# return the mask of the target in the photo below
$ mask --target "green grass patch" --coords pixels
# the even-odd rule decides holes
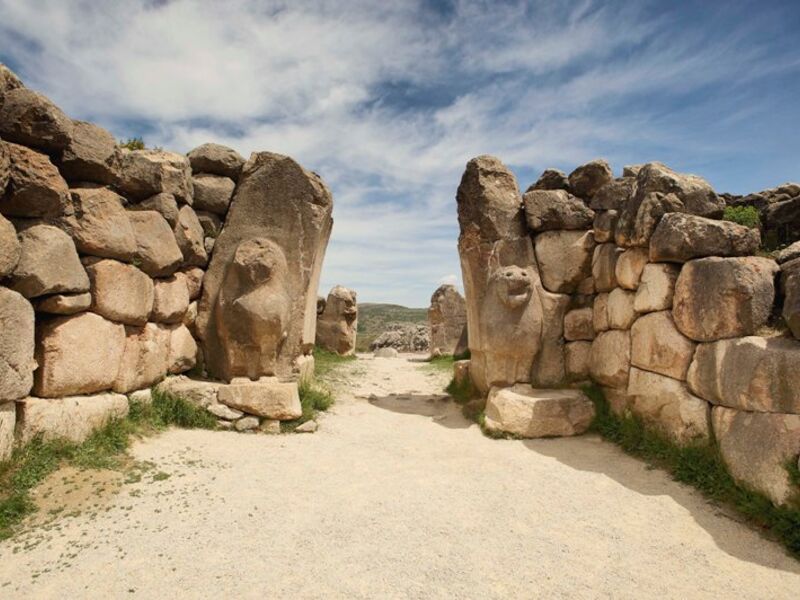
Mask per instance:
[[[318,382],[301,382],[298,389],[302,408],[302,414],[300,418],[294,420],[281,422],[281,432],[292,432],[300,425],[315,418],[318,412],[327,410],[334,404],[334,398],[330,391]]]
[[[716,502],[732,507],[747,518],[749,522],[756,525],[783,543],[794,557],[800,558],[800,486],[798,493],[789,505],[776,507],[767,497],[736,482],[726,468],[714,441],[699,441],[686,446],[679,446],[658,432],[648,427],[634,415],[617,416],[612,411],[601,390],[595,386],[587,386],[582,389],[595,402],[596,416],[591,428],[604,438],[617,444],[625,451],[669,472],[675,480],[691,485]],[[800,474],[795,460],[793,466],[787,465],[790,478],[796,485],[800,483]]]
[[[455,359],[452,355],[442,355],[433,357],[426,361],[425,366],[429,369],[437,371],[443,371],[452,372]]]
[[[111,469],[120,470],[130,463],[126,453],[133,438],[155,433],[173,425],[185,428],[216,428],[216,419],[206,411],[170,394],[159,393],[153,390],[152,403],[146,404],[131,402],[129,414],[126,418],[114,420],[94,432],[80,445],[64,440],[43,441],[39,436],[25,446],[16,449],[9,460],[0,463],[0,540],[11,536],[20,522],[37,508],[30,497],[30,491],[50,474],[63,465],[69,464],[81,469]]]
[[[342,356],[336,353],[325,350],[316,346],[313,351],[314,363],[314,374],[317,379],[323,379],[333,371],[340,366],[358,360],[355,355]]]
[[[145,150],[145,143],[141,137],[134,137],[132,138],[128,138],[127,140],[119,142],[119,146],[126,149],[131,150]]]
[[[724,210],[723,219],[729,221],[752,228],[760,229],[761,223],[759,213],[755,206],[727,206]]]

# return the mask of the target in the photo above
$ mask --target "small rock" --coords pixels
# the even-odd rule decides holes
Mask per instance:
[[[236,420],[242,417],[244,413],[243,412],[229,407],[220,403],[215,403],[208,406],[207,409],[213,415],[225,420],[232,421]]]
[[[236,421],[234,424],[235,429],[240,432],[253,430],[259,427],[259,421],[258,417],[252,416],[246,416]]]
[[[268,434],[281,434],[281,421],[274,419],[263,419],[260,428],[261,431]]]
[[[294,431],[297,433],[313,433],[317,431],[318,425],[317,421],[313,420],[309,420],[295,428]]]

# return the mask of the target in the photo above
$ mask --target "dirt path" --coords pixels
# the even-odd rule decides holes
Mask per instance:
[[[96,505],[0,544],[0,598],[598,598],[799,598],[800,566],[779,547],[705,502],[698,494],[594,437],[527,442],[490,440],[462,418],[457,408],[439,394],[449,375],[402,359],[363,359],[347,365],[338,376],[339,401],[314,435],[275,436],[176,430],[138,444],[133,452],[138,459],[153,463],[138,482],[122,483],[120,492],[108,498],[98,492]]]

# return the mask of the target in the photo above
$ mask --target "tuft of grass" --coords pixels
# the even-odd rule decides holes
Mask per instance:
[[[800,491],[788,505],[776,506],[764,495],[736,482],[730,474],[713,440],[699,440],[685,446],[677,445],[659,432],[649,428],[636,416],[627,414],[621,417],[614,414],[600,389],[593,385],[584,387],[583,391],[592,399],[596,408],[596,416],[591,428],[606,439],[620,445],[623,450],[669,472],[675,480],[691,485],[716,502],[730,506],[746,517],[749,522],[758,526],[780,540],[795,557],[800,558]],[[792,466],[787,465],[790,478],[796,485],[800,484],[800,473],[795,460]]]
[[[314,373],[316,378],[323,379],[334,370],[341,365],[357,360],[355,355],[342,356],[336,353],[325,350],[317,346],[313,349],[314,365]]]
[[[315,418],[318,412],[327,410],[334,404],[334,399],[330,391],[322,387],[318,383],[302,382],[299,386],[299,393],[302,410],[302,414],[300,418],[294,420],[281,422],[281,432],[292,432],[300,425]]]
[[[30,497],[30,491],[50,474],[66,463],[82,469],[123,469],[128,462],[126,453],[133,438],[158,432],[172,425],[184,428],[216,428],[216,419],[208,412],[180,398],[153,390],[152,403],[146,404],[131,402],[127,418],[113,420],[94,432],[81,444],[59,439],[45,442],[39,435],[25,446],[15,449],[10,459],[0,463],[0,540],[11,536],[20,522],[37,508]]]
[[[134,137],[132,138],[128,138],[127,140],[119,142],[119,146],[126,149],[131,150],[145,150],[145,143],[141,137]]]
[[[452,372],[453,368],[454,358],[452,355],[439,355],[441,356],[432,357],[426,361],[426,367],[432,370],[439,371],[445,371]]]
[[[752,228],[760,229],[761,225],[760,215],[755,206],[728,206],[724,209],[723,216],[723,220],[729,221]]]
[[[454,377],[445,389],[446,392],[453,398],[455,402],[463,406],[478,398],[480,395],[478,391],[474,386],[470,378],[468,377],[464,380],[458,383]]]

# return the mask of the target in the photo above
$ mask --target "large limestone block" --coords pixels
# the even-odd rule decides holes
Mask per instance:
[[[90,309],[92,302],[92,295],[88,292],[76,294],[56,294],[39,298],[33,302],[36,312],[40,312],[52,314],[65,315],[75,314]]]
[[[540,387],[553,387],[562,385],[566,377],[566,369],[564,347],[564,328],[565,318],[570,302],[570,296],[563,294],[553,294],[541,289],[539,295],[542,309],[541,347],[533,363],[530,380],[533,385]]]
[[[631,364],[642,369],[659,373],[680,380],[685,380],[693,357],[696,344],[681,334],[676,328],[670,311],[661,311],[647,314],[639,318],[633,325],[631,329]]]
[[[40,367],[35,371],[33,393],[38,397],[55,398],[77,394],[89,394],[111,389],[118,373],[125,346],[126,337],[124,325],[111,322],[92,312],[85,312],[72,316],[60,317],[45,321],[37,328],[35,357]]]
[[[631,410],[638,415],[646,422],[660,430],[681,444],[685,444],[697,439],[708,439],[710,431],[710,406],[706,401],[692,395],[684,383],[673,378],[635,368],[631,368],[628,390],[628,395],[632,400],[630,404]]]
[[[66,148],[70,141],[73,129],[72,121],[59,108],[43,95],[24,87],[5,92],[0,109],[0,136],[9,141],[40,149],[46,152],[57,152]]]
[[[782,275],[783,285],[784,297],[782,313],[784,320],[795,338],[800,339],[800,269],[795,269]]]
[[[775,255],[776,260],[779,264],[783,264],[795,259],[800,258],[800,241],[797,241],[788,246],[780,251]]]
[[[617,286],[616,275],[615,273],[619,252],[615,244],[611,243],[600,244],[595,247],[592,262],[592,276],[594,280],[596,292],[609,292]]]
[[[594,212],[580,199],[573,196],[564,190],[530,190],[524,194],[523,199],[526,218],[529,227],[533,232],[552,230],[574,230],[589,229],[594,219]]]
[[[174,228],[177,225],[179,216],[179,209],[178,204],[175,198],[172,194],[160,193],[152,196],[140,202],[128,206],[128,210],[139,211],[155,211],[162,215],[169,225]]]
[[[682,213],[672,213],[664,215],[650,240],[649,255],[651,261],[658,262],[685,262],[692,259],[710,256],[743,256],[755,254],[760,245],[760,234],[758,230],[726,221],[715,220]]]
[[[70,189],[71,200],[73,209],[72,214],[62,219],[61,225],[72,237],[79,252],[93,256],[118,259],[127,262],[132,261],[137,249],[136,238],[127,212],[123,206],[123,199],[115,193],[104,187],[83,187]]]
[[[643,197],[650,193],[675,194],[684,206],[687,213],[700,216],[713,218],[721,216],[726,203],[721,197],[717,196],[710,184],[702,178],[694,175],[677,173],[661,163],[651,162],[642,166],[637,175],[636,193]]]
[[[593,224],[593,233],[596,243],[602,243],[613,242],[615,233],[616,226],[618,219],[618,212],[615,210],[610,210],[606,211],[599,211],[595,213],[595,218]]]
[[[173,395],[201,408],[206,408],[211,405],[217,403],[218,390],[223,384],[216,382],[191,379],[182,375],[168,377],[163,381],[156,385],[154,389],[156,393]]]
[[[736,339],[724,340],[708,344],[699,344],[687,375],[688,384],[695,394],[713,403],[748,411],[787,413],[800,413],[800,343],[786,338],[766,338],[752,336]]]
[[[240,174],[245,161],[235,150],[219,144],[211,143],[206,143],[190,151],[187,156],[191,164],[191,167],[194,173],[208,173],[220,176],[228,177],[236,181]]]
[[[305,170],[291,158],[266,152],[254,153],[244,167],[222,232],[216,241],[212,259],[204,279],[197,323],[209,374],[225,379],[241,375],[254,376],[273,374],[283,377],[293,375],[298,357],[311,352],[315,340],[317,294],[322,263],[332,225],[332,195],[318,176]]]
[[[22,82],[17,75],[4,64],[0,63],[0,106],[3,103],[5,94],[6,94],[12,90],[24,87]]]
[[[227,177],[223,177],[205,173],[200,173],[193,176],[194,198],[193,207],[198,210],[206,211],[220,215],[226,215],[235,187],[235,184],[233,180]]]
[[[608,311],[608,307],[609,293],[599,293],[595,298],[593,305],[593,325],[595,332],[600,332],[607,331],[610,327]]]
[[[187,205],[180,208],[178,216],[178,220],[174,228],[174,236],[182,253],[184,264],[192,266],[203,266],[207,264],[208,260],[208,254],[204,245],[204,236],[203,229],[192,207]]]
[[[151,320],[163,323],[180,323],[188,309],[190,298],[185,274],[179,272],[168,278],[154,280],[154,300],[152,308]]]
[[[0,401],[12,400],[24,397],[29,393],[33,384],[33,372],[37,365],[34,359],[34,311],[29,302],[20,294],[0,286]]]
[[[113,390],[122,394],[152,386],[164,378],[167,372],[167,363],[170,345],[170,331],[154,323],[148,323],[142,327],[127,327],[125,346],[119,370],[113,385]]]
[[[569,182],[565,173],[559,169],[551,168],[546,168],[534,184],[530,185],[527,191],[534,190],[556,190],[560,189],[567,190],[569,186]]]
[[[546,231],[536,236],[534,243],[536,257],[539,266],[542,283],[547,291],[559,293],[570,293],[575,292],[582,281],[591,276],[592,261],[595,245],[593,234],[589,231]]]
[[[316,345],[324,349],[342,355],[352,355],[355,351],[357,328],[357,296],[355,291],[341,286],[335,286],[328,295],[324,310],[318,318],[316,336]],[[447,325],[438,321],[436,330],[438,336],[443,337],[443,329]],[[457,340],[448,351],[446,338],[443,346],[437,346],[444,352],[451,353]],[[458,292],[453,289],[461,301],[462,317],[462,327],[465,320],[463,300]],[[436,341],[443,342],[442,338]],[[449,306],[444,308],[449,311]]]
[[[608,182],[599,188],[591,200],[590,206],[593,210],[616,211],[623,209],[634,193],[635,177],[623,177]]]
[[[220,386],[218,393],[219,402],[232,408],[254,415],[271,419],[284,420],[298,419],[303,414],[296,382],[282,382],[274,377],[264,377],[256,381],[250,381],[238,379],[229,384]]]
[[[183,255],[176,242],[175,237],[168,223],[161,214],[155,211],[143,211],[139,212],[129,212],[129,218],[135,234],[137,244],[136,259],[137,264],[144,272],[153,277],[168,276],[175,272],[183,261]]]
[[[168,366],[168,372],[171,374],[177,374],[185,372],[193,368],[197,363],[198,348],[197,343],[188,328],[183,323],[169,327],[170,335],[169,343]]]
[[[153,308],[154,300],[154,284],[150,277],[134,266],[109,259],[102,259],[88,265],[86,269],[91,282],[92,305],[91,310],[109,320],[129,325],[140,326],[145,324]]]
[[[570,381],[583,381],[588,379],[590,375],[591,342],[585,341],[568,342],[565,346],[566,379]]]
[[[614,388],[625,388],[628,383],[628,377],[630,366],[631,346],[630,331],[610,330],[599,334],[592,343],[590,362],[590,372],[593,379],[601,385]]]
[[[734,478],[766,495],[777,504],[782,504],[791,499],[797,488],[791,483],[786,466],[790,461],[796,461],[800,451],[800,415],[743,412],[719,406],[712,409],[713,430],[723,459]]]
[[[607,309],[608,315],[608,323],[610,329],[630,329],[636,319],[637,315],[634,308],[635,293],[621,288],[616,288],[608,294],[608,305]]]
[[[557,389],[536,389],[526,384],[518,384],[508,388],[492,388],[488,397],[485,412],[485,425],[489,430],[511,434],[523,438],[533,438],[577,435],[586,431],[595,415],[594,403],[580,390]]]
[[[4,278],[12,273],[18,264],[21,252],[20,245],[14,226],[6,219],[0,215],[0,279]]]
[[[56,218],[68,213],[70,209],[69,201],[68,186],[48,157],[23,146],[0,141],[0,145],[7,150],[10,161],[10,168],[8,178],[8,186],[4,197],[0,192],[0,213],[9,216],[28,218]]]
[[[765,324],[771,312],[775,293],[774,278],[779,269],[774,261],[759,257],[725,258],[712,257],[689,261],[683,267],[676,283],[673,304],[673,316],[678,329],[685,335],[693,340],[706,342],[721,339],[753,334]]]
[[[157,150],[129,150],[123,149],[120,154],[120,175],[118,186],[121,192],[132,201],[142,200],[159,193],[165,193],[172,194],[180,202],[192,204],[192,186],[191,167],[187,158],[178,154]]]
[[[16,413],[16,405],[14,401],[0,403],[0,462],[6,461],[10,458],[13,451],[15,439]]]
[[[576,168],[569,176],[569,181],[571,192],[581,198],[587,199],[592,199],[599,190],[613,179],[613,174],[609,164],[604,160],[598,158]]]
[[[39,435],[45,441],[64,439],[77,443],[83,442],[95,431],[113,420],[125,418],[128,413],[128,400],[125,395],[114,393],[105,393],[89,396],[77,396],[51,399],[47,398],[29,397],[17,402],[17,435],[19,444],[26,444]]]
[[[643,196],[638,192],[620,213],[615,232],[615,241],[619,246],[628,247],[634,246],[645,247],[649,245],[650,239],[662,217],[666,214],[685,211],[685,207],[679,198],[674,194],[650,193]]]
[[[89,290],[89,279],[79,258],[73,241],[67,234],[55,227],[47,225],[35,225],[20,232],[18,237],[20,242],[20,258],[8,285],[28,298],[49,294],[67,292],[85,292]]]
[[[581,308],[572,310],[566,313],[564,320],[564,338],[569,341],[585,340],[592,341],[595,337],[595,332],[593,324],[593,308]]]
[[[111,186],[117,182],[118,164],[120,152],[114,137],[110,132],[94,124],[82,121],[73,121],[73,127],[70,141],[62,153],[59,162],[60,171],[69,182],[92,182]]]
[[[643,313],[671,309],[672,305],[675,285],[679,272],[679,267],[667,264],[647,264],[643,269],[634,302],[634,309],[639,313]]]
[[[466,324],[466,302],[454,285],[441,285],[432,295],[428,312],[428,322],[431,333],[431,340],[430,347],[432,351],[438,348],[443,354],[454,354]],[[331,306],[331,296],[329,294],[323,314],[318,324],[318,341],[320,337],[320,327],[327,314],[335,314],[341,310]],[[355,339],[355,329],[353,329],[353,339]],[[355,303],[352,308],[355,310]]]
[[[615,275],[619,286],[628,290],[637,290],[643,270],[648,262],[648,253],[646,249],[642,248],[630,248],[619,254],[615,268]]]

